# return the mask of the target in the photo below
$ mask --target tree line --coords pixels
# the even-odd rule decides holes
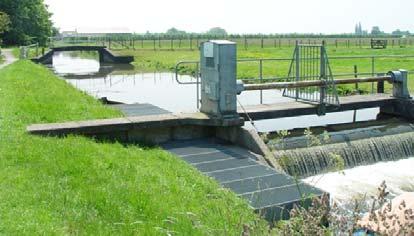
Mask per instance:
[[[23,45],[37,42],[42,45],[46,45],[46,43],[56,30],[53,26],[51,19],[52,14],[49,12],[48,7],[43,0],[0,0],[0,37],[5,45]]]

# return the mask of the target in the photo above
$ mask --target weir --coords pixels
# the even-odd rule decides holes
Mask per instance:
[[[211,177],[247,200],[255,211],[262,213],[269,221],[287,218],[290,209],[300,202],[309,203],[310,198],[321,196],[323,192],[293,178],[285,173],[277,158],[280,153],[275,155],[264,142],[258,132],[244,127],[245,121],[314,114],[323,115],[327,113],[373,107],[380,107],[381,114],[403,117],[412,120],[414,116],[414,104],[408,93],[407,84],[407,71],[390,71],[386,76],[357,79],[334,80],[330,71],[329,63],[323,44],[312,47],[318,56],[312,55],[312,59],[301,57],[299,44],[289,73],[290,81],[277,83],[245,84],[237,81],[237,49],[235,43],[223,40],[214,40],[203,43],[200,48],[201,100],[200,112],[187,114],[181,113],[174,113],[146,104],[117,105],[127,116],[123,118],[74,122],[54,124],[37,124],[27,127],[27,131],[33,134],[60,136],[71,134],[83,135],[105,140],[115,140],[126,143],[140,142],[157,144],[174,153],[206,175]],[[287,156],[295,164],[287,168],[288,173],[305,176],[325,169],[327,160],[331,149],[342,150],[347,167],[364,162],[359,160],[363,154],[370,163],[388,159],[391,151],[411,155],[413,134],[409,133],[397,137],[377,137],[378,141],[372,142],[367,139],[350,144],[335,143],[325,147],[312,147],[303,151],[299,149],[282,151],[283,156]],[[336,85],[371,81],[388,82],[393,86],[393,95],[362,95],[339,98],[336,93]],[[284,104],[265,104],[245,107],[238,103],[237,95],[250,90],[278,89],[285,88],[285,96],[292,97],[292,101]],[[301,69],[301,63],[315,59],[319,61],[308,64],[318,73],[307,76]],[[387,142],[392,142],[393,148],[387,148]]]

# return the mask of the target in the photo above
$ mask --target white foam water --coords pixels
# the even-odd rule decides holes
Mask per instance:
[[[414,157],[411,158],[387,162],[381,162],[371,165],[361,166],[345,170],[342,172],[333,172],[309,177],[303,180],[305,182],[321,189],[329,193],[332,200],[339,204],[341,206],[348,206],[354,199],[366,195],[367,197],[376,195],[377,189],[383,181],[385,181],[391,198],[406,192],[414,192]]]

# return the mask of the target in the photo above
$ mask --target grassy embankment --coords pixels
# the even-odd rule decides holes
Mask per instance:
[[[16,235],[33,234],[92,234],[97,235],[118,234],[165,235],[169,232],[176,232],[182,235],[240,235],[243,224],[259,223],[261,229],[265,228],[263,221],[258,220],[244,201],[236,198],[234,194],[221,188],[213,181],[205,177],[174,156],[160,149],[133,145],[127,146],[115,143],[99,143],[87,138],[75,136],[60,138],[32,136],[26,133],[25,128],[30,124],[116,117],[122,115],[117,111],[105,107],[89,96],[77,90],[58,78],[45,68],[26,61],[20,61],[0,70],[0,234]]]
[[[191,60],[199,60],[199,55],[198,50],[174,50],[176,51],[166,50],[157,51],[149,50],[141,50],[123,49],[121,50],[116,50],[117,53],[125,55],[135,55],[135,60],[134,64],[137,70],[145,71],[164,70],[173,70],[175,65],[178,61]],[[344,46],[340,46],[337,48],[333,46],[328,46],[328,57],[356,56],[379,56],[402,55],[410,55],[414,56],[414,47],[401,48],[396,46],[395,48],[389,47],[383,50],[374,50],[366,47],[364,48],[354,47],[348,48]],[[248,51],[241,47],[238,50],[238,58],[291,58],[293,53],[294,47],[284,46],[280,48],[260,48],[259,45],[250,45]],[[333,74],[354,73],[354,65],[357,65],[359,73],[372,73],[372,62],[370,57],[366,59],[347,59],[345,60],[331,59],[330,62]],[[385,72],[398,69],[404,69],[414,71],[414,57],[412,58],[385,58],[375,59],[375,73]],[[263,63],[263,78],[286,77],[289,69],[290,61],[267,61]],[[259,62],[244,62],[238,64],[238,79],[259,78]],[[184,67],[180,68],[182,73],[191,73],[195,68]],[[359,87],[367,91],[371,89],[371,84],[364,84]],[[342,86],[344,90],[353,89],[353,84],[345,87]],[[414,82],[410,82],[410,88],[414,91]],[[388,90],[391,87],[387,86]]]

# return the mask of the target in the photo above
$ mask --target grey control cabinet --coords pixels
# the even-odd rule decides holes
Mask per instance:
[[[200,58],[201,81],[201,107],[199,111],[221,119],[230,119],[238,117],[237,110],[237,86],[236,81],[237,65],[236,61],[237,53],[236,43],[225,40],[213,40],[211,41],[205,42],[201,45],[200,50],[201,60]]]

